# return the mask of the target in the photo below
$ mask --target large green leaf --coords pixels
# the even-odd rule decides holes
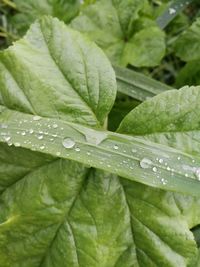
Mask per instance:
[[[0,118],[1,122],[0,133],[0,149],[0,267],[117,267],[161,267],[196,267],[198,252],[194,237],[188,229],[196,223],[192,213],[187,212],[187,216],[182,212],[172,193],[152,188],[99,170],[88,168],[92,166],[118,173],[116,160],[127,159],[119,168],[122,175],[129,169],[128,179],[138,176],[138,180],[159,180],[153,168],[140,168],[139,161],[146,155],[153,158],[156,154],[170,156],[167,160],[172,164],[177,164],[177,168],[174,172],[184,186],[190,188],[190,181],[198,195],[199,181],[183,177],[183,171],[194,179],[194,172],[182,169],[182,164],[175,160],[180,153],[184,163],[197,165],[200,159],[194,156],[196,163],[189,154],[125,135],[88,128],[92,126],[101,127],[113,103],[116,91],[116,85],[112,68],[102,52],[97,47],[77,33],[71,30],[58,20],[45,17],[34,24],[24,39],[21,40],[0,54]],[[170,177],[168,170],[157,161],[157,171],[165,172]],[[68,158],[78,162],[87,163],[87,166],[64,159],[58,157]],[[139,149],[137,154],[132,147]],[[131,165],[134,161],[136,166]],[[174,176],[175,185],[177,180]]]
[[[197,18],[195,22],[184,32],[180,36],[175,43],[175,49],[176,55],[180,57],[182,60],[186,61],[199,60],[200,58],[200,18]]]
[[[33,25],[25,37],[21,40],[4,52],[0,53],[0,84],[1,90],[0,95],[0,102],[12,109],[17,109],[29,113],[37,114],[47,117],[56,117],[66,120],[94,126],[102,125],[114,102],[116,91],[116,83],[114,73],[110,64],[100,49],[93,44],[82,37],[78,33],[66,28],[64,23],[46,17]]]
[[[16,15],[15,14],[11,21],[14,25],[20,34],[25,33],[28,28],[32,22],[36,21],[35,20],[43,15],[51,15],[57,17],[67,23],[77,15],[79,10],[80,2],[79,0],[69,0],[65,1],[61,0],[25,0],[27,1],[19,0],[14,0],[16,7],[18,11]]]
[[[105,52],[114,64],[126,66],[129,63],[135,66],[155,66],[159,63],[165,52],[165,48],[164,33],[158,28],[153,20],[148,19],[148,23],[143,23],[143,21],[138,22],[139,14],[138,16],[139,11],[143,9],[145,1],[136,0],[132,1],[122,0],[124,1],[112,0],[101,0],[83,9],[80,15],[72,21],[71,26],[87,35],[99,45]]]

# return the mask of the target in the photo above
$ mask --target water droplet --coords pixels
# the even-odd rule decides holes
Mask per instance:
[[[56,152],[56,156],[60,156],[62,154],[60,152]]]
[[[36,121],[40,120],[41,118],[41,117],[36,115],[36,116],[33,117],[33,120]]]
[[[16,147],[20,147],[20,143],[19,142],[15,142],[17,143],[14,143],[15,148]]]
[[[0,128],[5,129],[7,129],[9,127],[5,124],[0,124]]]
[[[169,172],[171,170],[169,166],[168,165],[167,169]]]
[[[172,15],[176,13],[176,9],[172,8],[169,8],[169,14]]]
[[[199,181],[200,179],[200,168],[197,168],[195,171],[195,175]]]
[[[25,130],[24,132],[23,130],[21,133],[22,136],[25,136],[26,134]]]
[[[112,166],[108,164],[107,167],[110,168]]]
[[[40,148],[42,151],[45,147],[46,146],[40,146]]]
[[[89,152],[87,152],[87,155],[91,155],[91,153]]]
[[[80,148],[78,147],[76,148],[75,149],[76,152],[80,152]]]
[[[179,156],[176,158],[179,160],[182,158]]]
[[[57,124],[53,124],[52,126],[55,130],[58,126]]]
[[[93,144],[98,145],[107,138],[107,133],[103,132],[98,132],[91,129],[87,129],[87,132],[85,133],[85,137],[87,141],[88,142]]]
[[[166,180],[163,178],[162,177],[161,181],[163,185],[166,185],[167,184],[167,180]]]
[[[185,177],[188,177],[188,174],[186,172]]]
[[[30,129],[29,132],[31,134],[33,134],[34,130],[33,132],[33,129]]]
[[[117,150],[118,150],[119,146],[118,148],[118,145],[114,145],[114,149]]]
[[[39,135],[36,137],[40,140],[44,139],[43,138],[43,135]]]
[[[161,163],[163,163],[163,159],[161,157],[159,160],[159,163],[163,164]]]
[[[73,141],[72,139],[68,137],[64,139],[62,143],[65,148],[73,148],[75,145],[74,139]]]
[[[153,169],[153,172],[157,172],[157,167],[153,167],[152,171]]]
[[[147,158],[143,158],[140,162],[140,166],[145,169],[148,168],[150,168],[151,164],[152,166],[152,161],[151,160]]]
[[[10,141],[11,137],[7,136],[8,137],[4,137],[4,138],[6,142]]]
[[[138,151],[135,149],[130,150],[133,152],[131,153],[136,153]]]

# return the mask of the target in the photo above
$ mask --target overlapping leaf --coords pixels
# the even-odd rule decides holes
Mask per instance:
[[[23,34],[34,21],[43,15],[51,15],[57,17],[67,23],[72,19],[78,14],[80,5],[80,1],[78,0],[69,0],[65,1],[61,0],[25,0],[27,1],[19,0],[14,0],[16,7],[18,11],[16,15],[11,19],[12,23],[14,24],[20,35]]]
[[[143,9],[145,2],[136,0],[132,1],[102,0],[83,9],[80,15],[72,21],[71,26],[87,35],[99,45],[105,52],[114,64],[125,66],[129,63],[135,66],[154,66],[158,64],[164,55],[165,49],[164,33],[159,29],[154,21],[150,19],[142,19],[138,21],[139,17],[138,12]]]

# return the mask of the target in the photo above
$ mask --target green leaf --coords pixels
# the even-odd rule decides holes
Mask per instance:
[[[141,73],[125,68],[114,66],[114,68],[117,80],[117,87],[118,91],[140,101],[143,101],[156,95],[160,93],[164,92],[168,90],[172,90],[173,88],[160,82],[149,77]]]
[[[0,249],[0,266],[43,267],[49,266],[72,267],[84,266],[99,267],[115,266],[120,267],[143,266],[177,266],[177,264],[184,267],[195,266],[197,251],[193,237],[180,213],[171,195],[169,199],[168,193],[153,191],[153,198],[150,188],[124,181],[112,175],[93,170],[86,170],[79,165],[67,161],[57,160],[30,173],[16,184],[6,190],[1,197],[1,223],[0,234],[1,238]],[[26,249],[22,249],[25,245]]]
[[[33,25],[25,37],[14,45],[0,54],[0,84],[1,90],[0,95],[0,102],[10,108],[47,117],[55,117],[63,119],[93,126],[98,126],[103,124],[105,119],[113,104],[116,93],[116,87],[115,76],[110,64],[100,49],[84,38],[78,33],[68,28],[61,22],[56,19],[45,17]]]
[[[146,101],[130,112],[121,124],[119,128],[119,132],[136,135],[143,135],[155,133],[167,134],[170,133],[184,133],[190,131],[198,131],[200,123],[200,109],[198,103],[200,99],[200,87],[187,87],[187,86],[179,90],[171,90],[158,95],[153,98]]]
[[[165,40],[164,33],[158,28],[153,20],[149,19],[146,28],[136,30],[137,19],[139,18],[139,12],[144,7],[145,1],[137,1],[139,0],[129,1],[124,0],[122,1],[101,0],[96,2],[96,3],[85,8],[78,17],[75,18],[71,23],[72,27],[84,33],[97,43],[105,52],[111,60],[113,64],[125,66],[130,63],[131,64],[138,67],[145,66],[153,66],[158,65],[165,52]],[[151,37],[153,33],[154,38]]]
[[[71,30],[56,19],[45,17],[34,24],[24,39],[20,40],[11,47],[0,54],[0,201],[0,267],[100,267],[130,267],[134,266],[151,267],[196,267],[198,252],[194,238],[189,227],[194,225],[193,213],[186,212],[190,207],[185,208],[185,216],[171,193],[133,182],[127,179],[133,179],[164,188],[179,189],[192,194],[199,195],[199,183],[195,178],[193,171],[183,169],[183,164],[199,167],[200,159],[182,152],[126,135],[90,128],[102,126],[113,104],[116,92],[116,84],[113,70],[101,50],[77,33]],[[155,159],[161,156],[165,158],[169,165],[175,167],[173,178],[165,165]],[[144,156],[152,160],[153,166],[144,169],[139,166]],[[115,175],[91,168],[91,166],[112,172],[128,178],[120,178]],[[182,162],[176,160],[178,156],[182,156]],[[185,202],[180,201],[184,207]],[[188,173],[188,178],[183,175]]]
[[[136,135],[140,135],[142,138],[166,145],[183,151],[190,154],[199,156],[200,149],[199,140],[200,140],[199,129],[200,124],[199,119],[200,110],[198,107],[198,103],[200,96],[200,87],[185,87],[179,90],[174,90],[163,93],[145,102],[144,102],[128,114],[122,122],[119,128],[119,132]]]
[[[25,0],[27,1],[19,0],[14,0],[15,3],[18,10],[18,13],[12,18],[12,22],[15,26],[18,31],[21,35],[26,32],[26,31],[30,25],[32,23],[37,19],[43,15],[51,15],[57,17],[67,23],[77,15],[79,10],[80,5],[80,1],[78,0],[70,0],[66,1],[60,0]]]
[[[197,18],[195,22],[185,31],[180,36],[175,43],[174,48],[177,56],[181,58],[182,60],[187,62],[188,61],[199,60],[200,58],[200,18]]]
[[[186,63],[186,64],[179,72],[176,78],[176,86],[179,88],[185,85],[199,85],[200,83],[200,71],[199,60],[194,60],[196,61],[191,61]]]

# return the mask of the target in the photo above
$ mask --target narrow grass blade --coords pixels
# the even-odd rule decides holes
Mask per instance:
[[[0,142],[4,142],[11,146],[20,147],[75,161],[116,174],[125,178],[151,186],[200,197],[200,185],[198,172],[200,164],[200,158],[190,155],[174,149],[129,136],[105,131],[96,130],[80,125],[54,119],[44,118],[13,111],[0,106]]]
[[[176,0],[157,18],[157,23],[160,28],[163,29],[181,12],[191,3],[195,0]]]
[[[114,69],[116,74],[118,91],[135,99],[141,101],[143,101],[154,96],[167,90],[168,90],[175,89],[171,87],[153,79],[148,77],[143,74],[124,68],[118,67],[115,66]]]

